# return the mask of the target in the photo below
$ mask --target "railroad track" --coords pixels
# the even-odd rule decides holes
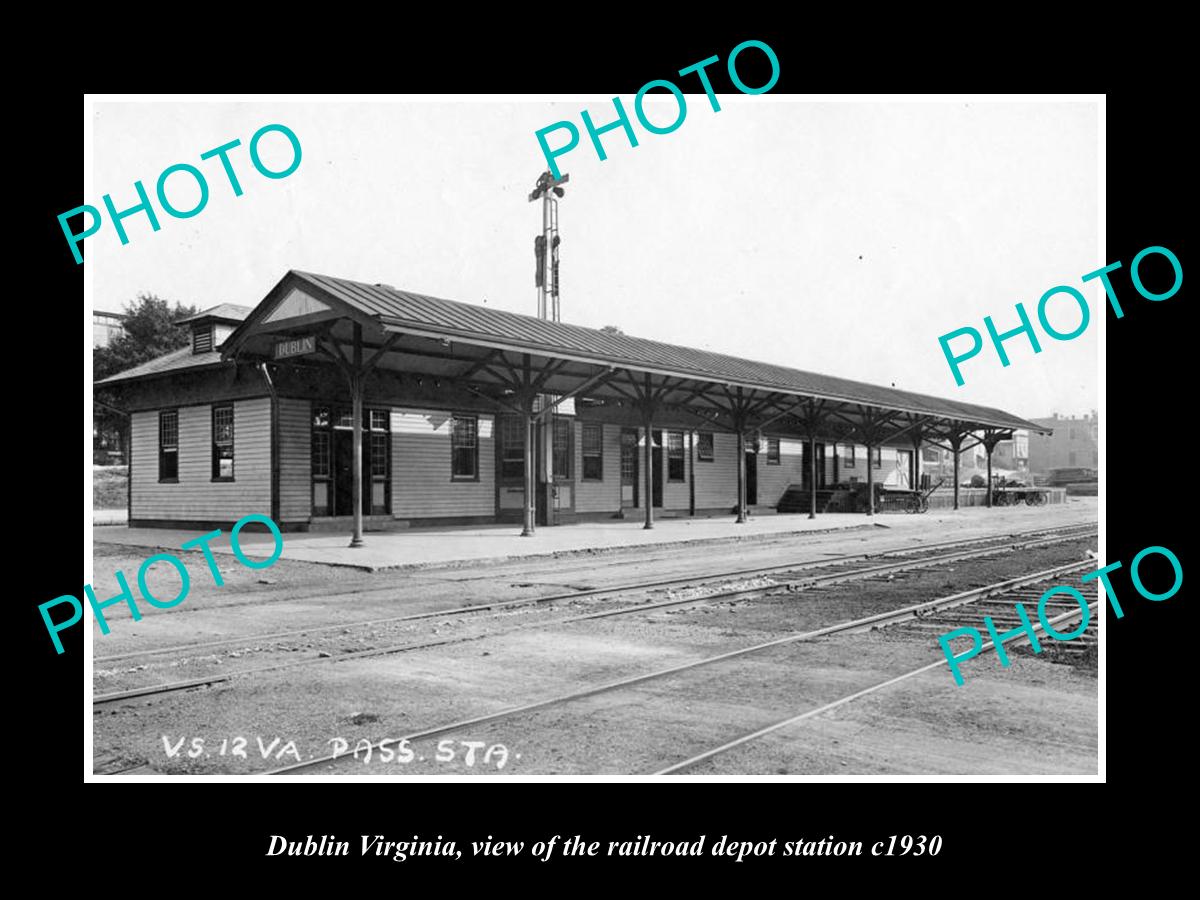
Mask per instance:
[[[696,660],[609,682],[483,715],[421,730],[370,745],[370,752],[404,741],[413,742],[515,718],[610,693],[792,644],[811,641],[835,635],[855,633],[912,621],[930,624],[934,615],[950,614],[962,607],[998,598],[988,606],[1005,606],[1011,612],[1010,594],[1040,584],[1061,583],[1061,576],[1085,570],[1095,562],[1085,559],[945,597],[808,631],[791,633],[778,638]],[[697,763],[726,750],[889,685],[945,664],[944,660],[925,666],[798,716],[793,716],[655,773],[666,774]],[[267,771],[271,775],[291,774],[356,758],[345,754],[330,754]],[[1051,625],[1069,621],[1073,613],[1067,612],[1050,619]],[[972,606],[975,625],[986,612],[980,606]],[[1074,618],[1081,616],[1077,603]]]
[[[782,591],[793,592],[871,578],[893,577],[898,573],[1007,552],[1075,540],[1095,533],[1090,529],[1054,529],[1056,533],[1046,537],[1043,529],[1032,540],[1019,542],[971,541],[944,542],[941,547],[973,546],[969,549],[928,556],[929,547],[899,549],[882,553],[849,555],[830,560],[732,572],[698,578],[672,579],[480,606],[460,608],[461,613],[563,601],[598,600],[609,596],[669,586],[704,584],[748,575],[778,577],[819,569],[828,569],[824,573],[786,580],[771,580],[757,586],[652,602],[643,602],[470,634],[435,638],[430,636],[410,642],[296,659],[270,665],[225,672],[94,696],[94,705],[196,688],[225,682],[241,677],[295,667],[374,657],[487,638],[527,629],[553,627],[587,620],[643,613],[668,608],[719,602],[747,601]],[[391,619],[401,621],[444,618],[446,613],[420,613]],[[893,562],[877,562],[885,557]]]
[[[770,734],[811,719],[912,678],[948,665],[944,656],[940,661],[922,666],[817,707],[778,721],[656,771],[654,775],[678,774],[731,750],[751,743]],[[991,615],[998,628],[1007,630],[1022,625],[1012,606],[1021,597],[1015,593],[1004,600],[972,607],[970,618],[937,616],[938,621],[921,623],[926,628],[936,628],[938,634],[958,625],[978,627],[984,615]],[[1090,594],[1088,609],[1091,616],[1087,629],[1080,637],[1068,641],[1042,645],[1043,652],[1063,651],[1069,654],[1082,654],[1098,645],[1096,588],[1093,582],[1083,592],[1086,597]],[[1057,615],[1047,618],[1050,626],[1073,625],[1081,620],[1082,610],[1075,601],[1064,603],[1054,602],[1046,604],[1048,610],[1058,609]],[[1001,643],[1018,645],[1029,644],[1028,636],[1020,635]],[[986,641],[982,647],[981,654],[995,649],[994,641]],[[1045,629],[1039,620],[1033,623],[1034,630],[1044,633]],[[913,628],[912,624],[900,627]]]
[[[749,576],[768,579],[765,584],[650,602],[643,602],[546,619],[466,635],[428,636],[410,642],[304,658],[95,695],[93,706],[205,687],[254,675],[307,666],[349,661],[413,651],[499,636],[517,631],[554,627],[597,619],[646,613],[662,609],[713,603],[751,600],[782,592],[795,592],[853,581],[890,576],[900,573],[1001,553],[1077,540],[1095,533],[1094,526],[1035,531],[1030,540],[1013,543],[1009,537],[984,542],[976,540],[948,542],[936,545],[951,552],[926,555],[933,547],[907,548],[873,554],[857,554],[800,564],[791,564],[683,579],[669,579],[540,598],[532,598],[458,609],[459,614],[524,605],[544,605],[554,601],[578,602],[679,585],[694,585]],[[378,621],[411,621],[447,617],[445,612],[415,614]],[[829,571],[792,577],[818,568]],[[187,645],[187,652],[194,652],[200,645]]]
[[[1007,547],[1017,540],[1024,549],[1095,534],[1096,526],[1078,524],[979,538],[964,539],[858,554],[845,554],[807,562],[725,571],[592,588],[542,596],[323,625],[291,630],[240,636],[209,641],[187,643],[94,657],[93,664],[106,663],[174,654],[184,654],[258,642],[271,642],[341,630],[453,617],[533,606],[541,606],[657,589],[698,586],[726,580],[801,571],[838,564],[853,565],[867,560],[918,555],[929,551],[961,547]],[[360,595],[365,591],[353,591],[325,596],[330,603]],[[389,590],[372,588],[368,592]]]

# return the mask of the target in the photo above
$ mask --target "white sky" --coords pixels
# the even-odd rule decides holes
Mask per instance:
[[[595,327],[613,324],[634,335],[1007,409],[1017,415],[1083,414],[1097,407],[1097,318],[1104,314],[1097,281],[1085,288],[1079,278],[1109,261],[1098,256],[1097,108],[1094,103],[815,103],[774,96],[720,96],[720,113],[701,95],[688,95],[688,118],[672,135],[649,135],[634,119],[632,97],[623,97],[640,143],[632,149],[620,129],[603,135],[608,161],[597,160],[578,114],[587,107],[598,125],[612,120],[612,102],[401,102],[95,103],[93,206],[110,192],[118,210],[134,205],[137,178],[152,197],[159,172],[177,162],[191,163],[206,173],[211,191],[207,208],[191,219],[173,219],[158,208],[159,233],[139,214],[124,221],[131,243],[122,247],[110,222],[85,242],[97,309],[118,311],[141,290],[202,308],[226,301],[253,307],[291,267],[536,315],[533,244],[542,208],[526,199],[545,163],[533,133],[560,119],[572,119],[582,132],[580,146],[558,160],[571,179],[560,207],[563,321]],[[963,367],[966,386],[955,386],[937,336],[992,315],[1002,332],[1018,325],[1014,304],[1021,300],[1035,323],[1041,293],[1059,284],[1075,286],[1091,301],[1092,323],[1081,338],[1061,343],[1038,333],[1044,351],[1036,356],[1023,336],[1005,343],[1013,364],[1002,369],[990,346]],[[291,177],[269,181],[254,170],[247,151],[251,134],[266,123],[284,123],[300,137],[304,161]],[[245,193],[235,199],[217,159],[201,162],[199,154],[235,138],[243,143],[230,154]],[[262,143],[264,161],[279,170],[291,159],[285,138],[275,133]],[[168,195],[179,209],[193,206],[197,195],[187,175],[173,175]],[[1078,324],[1078,311],[1060,297],[1050,322],[1064,332]],[[673,99],[646,104],[651,121],[667,124],[676,115]]]

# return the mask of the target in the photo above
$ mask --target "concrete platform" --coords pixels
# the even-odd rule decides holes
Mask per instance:
[[[363,548],[349,549],[349,534],[309,532],[284,534],[284,559],[369,570],[413,568],[452,564],[472,564],[535,556],[604,552],[628,548],[711,541],[767,540],[837,531],[888,529],[913,535],[914,543],[942,541],[988,534],[1096,521],[1096,498],[1075,498],[1059,506],[932,510],[924,515],[892,514],[825,514],[811,520],[804,514],[771,514],[755,516],[738,526],[731,517],[661,519],[652,530],[645,530],[641,521],[633,519],[538,528],[535,536],[520,537],[520,526],[505,525],[426,529],[366,533]],[[174,550],[204,532],[107,526],[93,530],[95,542]],[[270,534],[243,532],[239,537],[247,556],[265,559],[273,547]],[[231,553],[227,531],[211,545],[214,552]]]

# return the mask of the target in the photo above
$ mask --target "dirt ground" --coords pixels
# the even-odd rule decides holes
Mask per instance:
[[[97,772],[256,773],[342,748],[347,754],[338,764],[309,771],[342,775],[495,774],[643,774],[941,657],[935,641],[885,639],[879,634],[843,635],[788,645],[584,700],[425,739],[390,753],[351,756],[358,742],[393,738],[876,612],[915,603],[1080,558],[1094,541],[1078,541],[880,579],[732,603],[701,604],[568,624],[557,619],[592,608],[586,601],[470,616],[364,626],[354,623],[401,614],[628,583],[650,577],[722,572],[898,547],[898,540],[883,527],[867,532],[743,542],[729,549],[701,546],[611,554],[602,559],[543,559],[492,566],[372,575],[283,560],[262,574],[222,560],[225,587],[196,587],[184,606],[131,621],[113,606],[112,634],[94,639],[96,693],[329,653],[324,662],[239,677],[206,688],[103,705],[93,711]],[[977,659],[965,687],[957,689],[946,670],[937,670],[714,759],[688,774],[983,774],[1094,773],[1096,768],[1096,680],[1087,668],[1016,656],[1010,669]],[[136,569],[144,554],[97,543],[97,592],[104,571]],[[110,659],[121,654],[236,635],[246,641],[206,651]],[[340,662],[335,657],[360,648],[436,641],[426,649]],[[330,624],[343,628],[275,640],[261,636]],[[641,598],[667,599],[665,590]]]

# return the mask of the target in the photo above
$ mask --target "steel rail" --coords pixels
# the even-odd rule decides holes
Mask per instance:
[[[246,676],[305,666],[349,661],[496,637],[520,631],[559,626],[587,620],[652,611],[663,608],[717,602],[733,602],[780,593],[799,591],[816,586],[870,578],[884,573],[912,570],[1019,549],[1021,545],[1000,545],[944,555],[930,559],[906,560],[849,572],[837,572],[802,580],[784,582],[693,597],[638,604],[595,612],[524,624],[474,635],[456,636],[360,650],[327,657],[313,657],[167,683],[136,688],[94,696],[93,706],[224,683]],[[1078,538],[1073,535],[1061,538],[1064,542]]]
[[[1075,562],[896,610],[876,614],[811,631],[793,634],[697,660],[610,682],[483,715],[410,733],[404,736],[373,743],[369,749],[374,751],[386,745],[432,737],[580,700],[781,646],[913,617],[919,617],[927,611],[959,605],[1009,589],[1045,581],[1092,564],[1092,559]],[[286,774],[337,761],[346,754],[331,754],[274,769],[266,773],[273,775]]]
[[[857,554],[847,554],[813,561],[633,583],[530,598],[526,598],[372,619],[344,622],[286,631],[256,634],[216,640],[117,653],[93,658],[94,664],[176,653],[187,653],[219,647],[303,636],[341,629],[370,626],[540,605],[667,587],[675,587],[784,571],[798,571],[862,559],[878,558],[965,545],[994,542],[1001,548],[1008,541],[1034,535],[1050,534],[1044,541],[1053,543],[1065,540],[1057,533],[1071,531],[1069,538],[1088,536],[1096,531],[1096,526],[1088,524],[1074,524],[1055,529],[1037,529],[1030,531],[936,543]],[[344,596],[353,596],[363,592],[356,591],[328,596],[331,601]],[[1040,545],[1041,541],[1036,544],[1024,543],[1023,548]]]
[[[789,726],[812,718],[893,685],[926,672],[948,665],[948,659],[943,659],[876,684],[819,707],[774,723],[685,760],[652,773],[656,776],[672,774],[688,769],[715,756]],[[1082,616],[1082,609],[1078,608],[1048,620],[1050,626]],[[981,653],[994,649],[995,642],[987,641],[981,649]],[[1090,613],[1096,611],[1098,600],[1087,605]],[[1029,640],[1021,635],[1000,642]],[[1036,630],[1045,630],[1040,621],[1033,626]]]

